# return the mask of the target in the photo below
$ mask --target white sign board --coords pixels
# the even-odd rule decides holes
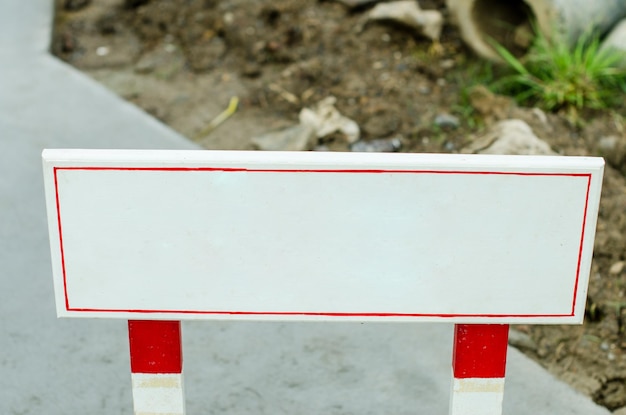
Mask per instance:
[[[65,317],[114,317],[128,319],[189,319],[446,321],[460,323],[580,323],[583,319],[603,170],[603,159],[576,157],[280,152],[48,150],[43,153],[49,228],[58,316]]]

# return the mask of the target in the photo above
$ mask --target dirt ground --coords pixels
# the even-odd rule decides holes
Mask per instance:
[[[253,149],[251,137],[298,124],[299,111],[333,95],[340,112],[358,123],[364,140],[394,138],[394,149],[407,152],[458,152],[498,120],[516,118],[526,121],[556,152],[565,155],[602,155],[607,161],[590,285],[586,320],[584,326],[516,326],[510,342],[559,377],[612,411],[626,405],[626,156],[625,107],[582,113],[583,125],[573,126],[565,116],[517,106],[509,99],[471,89],[499,72],[479,60],[464,46],[455,27],[446,22],[439,45],[392,22],[366,22],[365,17],[374,0],[352,9],[348,1],[270,0],[59,0],[53,50],[55,54],[186,136],[208,149]],[[317,149],[351,151],[348,142],[336,133],[311,145]],[[231,118],[209,131],[209,123],[228,106],[230,98],[239,98],[239,109]],[[440,10],[448,22],[448,14],[442,0],[420,0],[421,8]]]

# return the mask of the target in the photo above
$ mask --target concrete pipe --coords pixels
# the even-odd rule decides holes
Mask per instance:
[[[563,36],[570,44],[574,44],[581,34],[588,30],[593,30],[600,34],[607,32],[615,23],[626,16],[626,0],[454,0],[447,0],[447,5],[453,20],[459,26],[461,34],[465,42],[481,56],[496,61],[501,59],[491,45],[491,40],[496,41],[518,56],[524,55],[532,41],[532,22],[536,21],[539,30],[548,37],[555,35]]]
[[[607,36],[601,46],[601,50],[609,49],[615,53],[620,53],[622,56],[620,63],[622,67],[626,67],[626,19],[624,19],[619,22]]]

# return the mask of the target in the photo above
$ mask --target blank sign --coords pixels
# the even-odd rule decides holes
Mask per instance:
[[[604,161],[595,158],[399,154],[231,152],[195,151],[120,151],[46,150],[43,155],[57,310],[61,317],[112,317],[128,319],[380,320],[409,321],[579,323],[583,318]]]

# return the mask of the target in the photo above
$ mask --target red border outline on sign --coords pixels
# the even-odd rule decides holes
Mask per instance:
[[[235,315],[297,316],[363,317],[423,317],[456,318],[461,317],[504,318],[513,317],[522,318],[573,317],[575,312],[587,216],[592,173],[550,173],[528,172],[461,171],[451,170],[397,170],[375,169],[259,169],[215,167],[113,167],[109,166],[97,167],[88,166],[76,167],[69,167],[53,167],[56,205],[62,270],[63,276],[63,286],[66,311],[77,312],[91,312],[161,314]],[[350,313],[328,312],[285,312],[221,311],[181,310],[151,310],[131,309],[127,310],[111,309],[71,308],[69,302],[63,242],[57,172],[60,170],[111,171],[163,171],[237,172],[266,173],[352,173],[369,174],[386,173],[409,174],[454,174],[487,175],[540,176],[575,177],[587,177],[587,186],[578,259],[571,312],[567,314],[445,314],[411,313]]]

